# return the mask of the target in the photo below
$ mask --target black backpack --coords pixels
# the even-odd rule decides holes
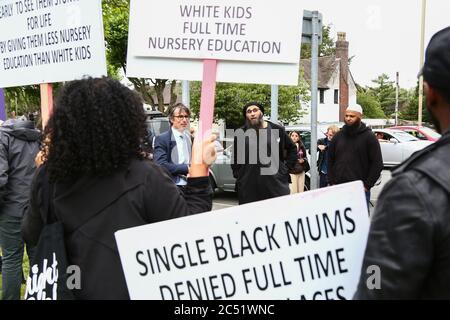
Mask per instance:
[[[74,300],[73,292],[67,287],[67,273],[68,261],[65,247],[64,234],[64,230],[62,222],[57,220],[53,204],[53,185],[48,182],[48,175],[45,173],[40,176],[43,178],[42,189],[43,198],[48,200],[46,214],[43,218],[44,227],[42,229],[38,243],[35,249],[35,255],[30,267],[30,271],[26,285],[25,300]]]

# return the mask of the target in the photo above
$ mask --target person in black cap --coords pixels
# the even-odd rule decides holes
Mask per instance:
[[[233,165],[232,163],[233,176],[237,179],[236,184],[239,204],[243,204],[267,199],[290,194],[289,184],[290,182],[289,169],[293,168],[297,160],[296,148],[292,141],[286,133],[284,128],[277,124],[263,120],[264,107],[261,103],[255,102],[249,102],[243,108],[243,115],[245,119],[245,123],[243,127],[235,132],[234,142]]]
[[[436,128],[443,135],[437,142],[414,154],[392,173],[392,178],[386,185],[381,193],[373,216],[359,283],[354,299],[450,299],[450,171],[448,167],[448,159],[450,155],[450,26],[434,34],[426,50],[426,58],[421,74],[424,78],[424,88],[427,101],[427,109]],[[368,272],[370,266],[376,266],[380,269],[374,273]]]

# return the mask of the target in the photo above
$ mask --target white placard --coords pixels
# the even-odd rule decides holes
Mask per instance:
[[[173,0],[169,1],[149,0],[132,0],[130,6],[129,43],[129,53],[134,56],[165,57],[199,59],[233,60],[290,63],[297,64],[300,54],[301,27],[303,12],[299,0],[267,1],[243,0]],[[157,14],[151,14],[156,10]]]
[[[230,82],[287,85],[298,85],[300,52],[303,11],[300,1],[284,0],[272,3],[264,1],[248,0],[207,1],[203,0],[175,0],[155,3],[155,0],[130,0],[130,18],[126,76],[132,77],[171,79],[201,81],[203,73],[203,58],[211,58],[218,59],[216,81],[221,82]],[[225,41],[243,44],[243,41],[280,42],[280,54],[249,51],[233,50],[208,51],[207,41],[215,42]],[[164,46],[160,49],[150,48],[150,36],[154,44],[154,37],[178,39],[184,38],[203,42],[199,50],[178,50]],[[200,22],[204,29],[207,23],[210,34],[200,34],[200,24],[197,34],[185,29],[185,25],[194,28]],[[234,35],[217,34],[217,29],[222,27],[227,23]],[[210,10],[210,18],[196,17],[206,10]],[[228,17],[234,9],[235,18],[224,18],[226,11]],[[185,17],[186,9],[191,11],[191,18]],[[247,10],[252,14],[250,19],[245,18]],[[158,7],[158,14],[150,14],[154,9]],[[245,36],[243,30],[233,31],[237,28],[245,28]],[[244,16],[239,18],[238,11]],[[194,9],[197,16],[193,18]],[[216,35],[212,32],[214,26]],[[218,14],[219,18],[213,16]]]
[[[216,78],[217,82],[270,84],[283,85],[298,85],[299,75],[299,64],[262,63],[258,62],[219,61],[217,65],[217,74]],[[168,79],[175,79],[195,81],[202,81],[203,69],[203,60],[160,58],[153,58],[135,57],[128,55],[126,77],[134,77]]]
[[[369,227],[369,220],[363,185],[360,181],[299,194],[277,198],[222,210],[162,222],[119,231],[115,235],[131,299],[288,299],[351,299],[358,283]]]
[[[0,87],[5,87],[74,80],[89,76],[98,77],[106,75],[106,64],[103,31],[101,0],[0,0]]]

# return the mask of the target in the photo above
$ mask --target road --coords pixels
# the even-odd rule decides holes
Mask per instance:
[[[213,202],[213,210],[217,210],[231,207],[237,205],[237,193],[223,192],[215,195]],[[385,184],[391,177],[391,172],[388,170],[383,170],[381,176],[381,183],[373,188],[372,187],[371,194],[371,201],[375,206],[380,193],[382,189]],[[370,208],[371,214],[374,209],[373,207]]]

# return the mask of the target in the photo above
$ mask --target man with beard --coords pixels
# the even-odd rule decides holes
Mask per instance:
[[[289,184],[290,183],[289,168],[293,168],[297,159],[295,146],[287,134],[282,126],[263,120],[264,109],[263,105],[257,102],[249,102],[243,108],[243,115],[245,119],[245,125],[240,129],[235,132],[234,142],[233,165],[232,163],[233,176],[237,179],[236,184],[239,204],[243,204],[291,194],[290,193]]]
[[[385,186],[380,195],[372,220],[358,288],[354,298],[359,299],[450,299],[450,171],[447,166],[450,153],[450,26],[434,34],[427,48],[425,63],[422,71],[428,112],[437,130],[443,134],[438,141],[413,155],[392,172],[392,178]],[[374,274],[367,271],[369,266],[377,266],[378,271],[374,279]]]
[[[345,115],[345,124],[342,129],[334,136],[329,145],[328,164],[328,177],[331,185],[344,183],[359,180],[363,181],[367,203],[369,206],[370,196],[370,190],[374,185],[380,176],[383,166],[381,150],[379,143],[372,131],[361,120],[363,112],[361,106],[356,104],[347,108]]]

